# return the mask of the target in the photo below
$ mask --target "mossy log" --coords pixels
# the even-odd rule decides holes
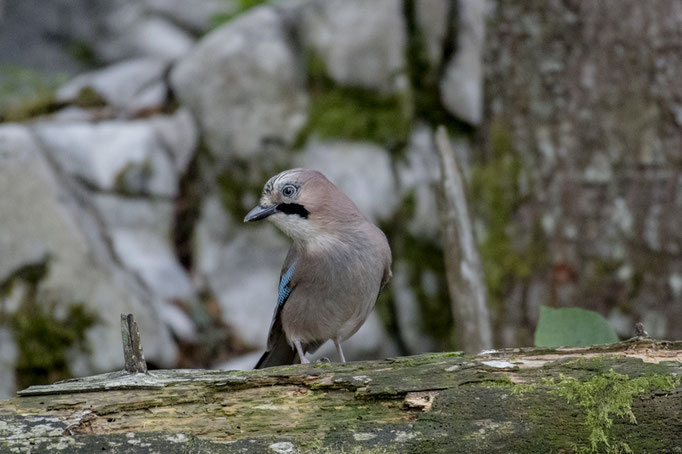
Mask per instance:
[[[583,348],[536,349],[511,349],[468,356],[457,353],[427,354],[379,361],[287,366],[254,371],[158,370],[143,374],[113,373],[28,388],[11,400],[0,402],[0,452],[138,453],[235,453],[244,452],[289,453],[323,452],[523,453],[601,452],[682,453],[682,342],[664,342],[638,338],[617,344]]]

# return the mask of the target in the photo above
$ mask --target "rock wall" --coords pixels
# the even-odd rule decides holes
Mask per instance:
[[[457,320],[453,320],[445,278],[438,221],[440,172],[433,142],[434,126],[445,123],[467,180],[475,230],[485,271],[498,346],[530,345],[540,304],[587,307],[607,315],[623,337],[630,337],[633,323],[641,320],[653,336],[679,338],[682,304],[682,166],[680,5],[673,1],[601,3],[452,0],[281,0],[246,9],[248,2],[180,1],[53,2],[41,21],[27,13],[29,2],[0,4],[0,152],[0,377],[0,397],[30,383],[120,368],[119,312],[136,313],[148,362],[157,367],[251,367],[264,343],[273,307],[278,274],[289,243],[272,225],[243,226],[242,217],[255,203],[268,176],[292,166],[322,169],[388,235],[394,254],[394,278],[367,324],[343,347],[351,360],[456,348]],[[4,61],[39,69],[83,72],[41,98],[6,109]],[[5,25],[22,18],[29,28],[54,32],[50,40],[27,41],[25,54],[18,57],[12,45],[21,35]],[[32,52],[51,52],[57,63],[42,66]],[[64,50],[78,42],[87,62]],[[332,347],[318,353],[335,359]]]

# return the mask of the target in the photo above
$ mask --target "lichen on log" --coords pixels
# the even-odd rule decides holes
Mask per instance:
[[[617,344],[582,348],[510,349],[469,356],[458,353],[439,353],[344,364],[297,365],[250,371],[158,370],[143,374],[111,373],[25,389],[18,397],[0,403],[0,452],[99,452],[209,452],[213,453],[266,452],[276,453],[339,452],[449,452],[525,452],[677,452],[682,443],[682,389],[682,342],[659,342],[641,338]]]

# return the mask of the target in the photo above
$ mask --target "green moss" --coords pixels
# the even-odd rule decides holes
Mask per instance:
[[[143,191],[147,185],[147,182],[153,177],[154,171],[150,160],[148,159],[141,163],[127,163],[116,176],[114,184],[114,188],[117,193],[128,196],[139,195],[140,191]]]
[[[38,384],[46,384],[71,377],[67,364],[67,355],[72,347],[84,348],[83,343],[86,330],[95,323],[95,318],[87,312],[82,302],[69,305],[64,319],[56,318],[54,314],[55,306],[27,300],[20,309],[10,317],[10,322],[15,340],[20,351],[16,367],[17,383],[20,388]]]
[[[494,380],[485,380],[481,382],[482,385],[488,387],[494,387],[499,388],[501,387],[506,388],[510,388],[514,386],[513,382],[512,382],[508,376],[504,375],[496,375]]]
[[[409,136],[412,116],[411,105],[406,95],[401,93],[385,94],[362,88],[336,85],[326,74],[324,63],[318,58],[310,56],[308,60],[308,75],[310,98],[308,122],[299,133],[294,143],[294,148],[300,148],[310,136],[314,134],[323,139],[341,139],[371,141],[386,147],[392,151],[400,151],[407,142]]]
[[[536,390],[536,386],[531,384],[518,383],[514,383],[514,385],[512,389],[512,395],[519,395]]]
[[[34,287],[48,272],[48,262],[46,259],[45,261],[29,264],[19,268],[10,275],[5,281],[0,283],[0,297],[6,296],[11,290],[13,285],[16,280],[21,280]]]
[[[76,60],[90,67],[94,67],[98,64],[95,51],[91,44],[86,41],[80,40],[75,40],[68,44],[67,48],[67,52]]]
[[[627,452],[632,452],[629,446],[625,441],[615,440],[611,433],[614,417],[624,418],[634,424],[636,419],[632,411],[632,405],[634,397],[643,393],[657,390],[668,391],[680,385],[680,377],[674,377],[667,375],[651,375],[634,378],[611,371],[595,376],[589,380],[582,382],[574,378],[561,375],[558,382],[552,379],[543,382],[556,387],[552,393],[565,398],[569,402],[573,402],[584,411],[584,440],[574,444],[573,450],[580,453],[605,452],[611,454]]]
[[[55,89],[67,79],[63,74],[45,75],[24,67],[13,65],[0,65],[0,121],[19,122],[38,116],[50,113],[61,107],[60,103],[56,102],[55,95]]]
[[[601,371],[605,369],[606,361],[605,362],[606,357],[603,355],[598,356],[586,358],[579,358],[565,362],[564,367],[575,369],[597,371]]]
[[[425,359],[430,360],[446,358],[457,357],[461,357],[463,354],[463,352],[443,352],[445,353],[441,353],[431,354],[426,356]]]
[[[545,242],[539,221],[535,223],[529,244],[523,250],[514,244],[510,230],[516,211],[524,201],[519,185],[522,169],[521,159],[513,148],[510,128],[498,120],[491,123],[489,139],[491,155],[486,161],[473,165],[471,182],[473,208],[477,217],[482,220],[486,228],[484,238],[479,238],[480,242],[479,247],[488,289],[493,302],[499,304],[515,282],[529,278],[534,268],[544,264],[546,255]]]
[[[2,120],[8,122],[21,122],[33,118],[54,112],[60,108],[61,104],[57,103],[53,93],[42,96],[38,96],[19,104],[7,108],[2,114]]]
[[[81,88],[76,98],[73,102],[73,104],[79,107],[85,108],[102,107],[107,104],[103,97],[93,88],[89,86]]]

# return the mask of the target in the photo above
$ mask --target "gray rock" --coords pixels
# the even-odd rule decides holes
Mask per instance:
[[[127,55],[135,56],[134,55],[158,57],[170,60],[174,60],[183,56],[188,52],[194,44],[194,39],[186,32],[169,21],[159,17],[148,17],[136,24],[129,32],[122,35],[123,37],[121,45],[123,49],[129,48]]]
[[[3,313],[7,315],[13,315],[20,309],[25,299],[29,297],[32,290],[32,284],[29,283],[23,280],[14,280],[10,286],[9,290],[0,297],[0,307],[2,307]],[[28,261],[25,263],[43,263],[45,259],[37,261]],[[8,275],[2,277],[3,281],[7,281]]]
[[[440,187],[440,167],[438,155],[434,143],[432,130],[428,125],[419,124],[412,131],[406,152],[406,159],[396,163],[401,198],[414,197],[414,215],[408,222],[408,228],[411,234],[417,237],[425,237],[436,240],[440,238],[440,226],[437,195]]]
[[[194,113],[209,147],[215,156],[223,163],[234,157],[247,157],[262,149],[270,142],[290,143],[306,121],[307,96],[304,85],[304,76],[300,63],[289,42],[288,35],[275,9],[268,6],[262,6],[253,9],[215,30],[202,39],[185,58],[181,59],[171,72],[171,83],[179,99]]]
[[[118,230],[133,230],[150,232],[161,238],[169,238],[172,232],[172,227],[174,212],[174,202],[170,200],[126,197],[122,197],[114,194],[98,193],[92,193],[90,197],[93,204],[105,229],[109,231]]]
[[[90,195],[93,206],[102,222],[103,231],[118,261],[127,271],[136,276],[159,304],[159,314],[162,322],[169,327],[176,337],[188,342],[195,342],[197,333],[196,327],[187,315],[176,303],[186,303],[191,305],[196,301],[197,295],[186,271],[179,263],[170,240],[174,221],[174,203],[168,200],[156,199],[121,197],[115,195],[94,193]]]
[[[392,168],[390,153],[381,147],[370,143],[350,142],[340,141],[324,142],[314,139],[308,141],[305,149],[294,156],[294,165],[318,170],[325,174],[328,178],[353,200],[363,214],[375,222],[388,219],[393,213],[399,202],[396,183]]]
[[[18,350],[13,338],[13,334],[7,326],[0,325],[0,400],[8,399],[14,396],[16,390],[15,373],[15,367],[18,355]]]
[[[35,125],[35,132],[50,153],[51,157],[69,174],[102,191],[120,191],[133,194],[148,194],[166,197],[174,197],[178,190],[178,180],[175,169],[154,128],[148,120],[130,121],[108,121],[94,124],[90,123],[43,123]]]
[[[192,284],[186,272],[179,263],[174,253],[171,239],[174,210],[173,201],[157,200],[123,197],[107,194],[92,194],[92,201],[104,225],[106,235],[119,262],[127,269],[139,277],[145,286],[160,299],[166,301],[185,301],[194,299],[196,295]]]
[[[192,309],[185,310],[180,306],[171,302],[168,304],[164,304],[159,313],[161,321],[170,329],[175,337],[176,338],[186,343],[198,344],[198,334],[197,327],[188,314]]]
[[[4,282],[15,271],[29,264],[42,263],[49,257],[50,249],[44,239],[37,237],[35,241],[19,241],[18,238],[23,238],[25,233],[31,232],[31,227],[41,228],[30,224],[35,222],[34,216],[51,208],[53,200],[45,197],[45,188],[30,181],[32,176],[39,181],[50,177],[49,170],[40,159],[36,146],[27,129],[19,125],[7,124],[0,127],[0,190],[3,195],[0,199],[0,217],[3,221],[0,231],[0,248],[2,259],[0,263],[0,282]],[[21,177],[23,182],[15,186],[11,182]],[[52,222],[60,222],[57,218]]]
[[[197,2],[188,2],[184,0],[145,0],[146,10],[151,13],[161,17],[166,17],[172,21],[196,32],[203,32],[209,29],[212,19],[216,16],[222,14],[233,13],[237,11],[237,0],[204,0]]]
[[[186,170],[197,148],[199,140],[199,133],[193,117],[189,111],[184,108],[180,108],[174,114],[166,116],[155,115],[149,120],[156,131],[159,139],[161,143],[170,154],[176,170],[179,174],[183,174]]]
[[[166,100],[168,89],[164,79],[168,66],[166,61],[156,58],[140,58],[119,63],[100,70],[83,74],[78,76],[58,90],[56,94],[57,100],[64,102],[71,102],[76,99],[81,91],[87,87],[94,89],[109,105],[126,112],[135,112],[145,108],[161,106]]]
[[[97,323],[85,332],[89,352],[81,355],[79,370],[92,373],[115,369],[122,366],[123,360],[120,348],[120,313],[134,313],[140,327],[145,354],[149,360],[162,367],[172,366],[176,359],[176,345],[159,316],[159,302],[150,297],[131,275],[118,266],[109,252],[94,215],[90,209],[82,204],[82,198],[64,189],[71,186],[55,172],[27,128],[17,125],[0,126],[0,190],[4,195],[0,200],[0,216],[3,220],[3,227],[0,231],[0,254],[3,258],[2,279],[23,266],[48,262],[47,275],[36,286],[36,301],[55,302],[58,311],[65,314],[64,307],[75,303],[85,305],[85,310],[97,316]]]
[[[307,49],[324,62],[327,73],[337,83],[387,91],[395,91],[401,89],[399,80],[406,68],[406,27],[402,9],[402,2],[398,0],[375,0],[368,2],[361,0],[317,0],[305,4],[303,8],[303,27],[302,36]]]
[[[166,300],[186,300],[195,297],[192,285],[184,269],[180,266],[168,240],[149,232],[131,229],[121,229],[108,232],[113,248],[117,256],[123,265],[140,277],[146,286],[157,295]]]
[[[165,18],[148,13],[143,2],[137,2],[123,1],[118,8],[114,9],[105,17],[106,25],[105,30],[107,39],[98,39],[95,44],[98,56],[108,62],[118,61],[134,57],[141,57],[146,56],[174,60],[186,54],[194,44],[194,40],[191,35]]]
[[[223,321],[232,328],[237,336],[244,344],[253,348],[264,348],[275,304],[280,271],[289,245],[288,240],[278,233],[273,225],[267,223],[244,226],[239,225],[226,214],[218,198],[212,195],[203,204],[201,217],[196,228],[196,271],[200,278],[219,302]]]
[[[458,21],[457,51],[446,65],[445,72],[440,83],[441,95],[441,100],[446,109],[460,119],[474,125],[478,125],[482,122],[483,106],[483,54],[485,27],[486,4],[485,0],[459,0]]]

